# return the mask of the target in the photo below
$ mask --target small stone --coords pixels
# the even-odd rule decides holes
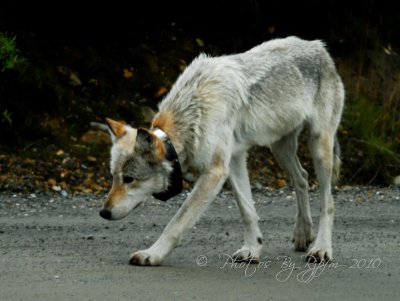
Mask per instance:
[[[92,234],[85,236],[85,239],[88,240],[94,240],[94,235]]]
[[[394,184],[395,186],[399,186],[400,188],[400,175],[398,175],[398,176],[394,178]]]
[[[260,182],[256,181],[254,185],[254,186],[256,189],[260,189],[260,191],[263,187],[263,186]]]
[[[53,191],[60,192],[61,191],[61,187],[57,185],[54,185],[51,187]]]

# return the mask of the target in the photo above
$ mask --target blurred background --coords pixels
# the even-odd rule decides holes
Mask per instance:
[[[358,185],[392,185],[400,172],[400,6],[399,1],[320,1],[252,0],[230,1],[222,0],[184,1],[158,1],[148,0],[143,2],[105,1],[101,4],[94,1],[56,1],[44,4],[31,1],[1,1],[0,10],[0,190],[36,193],[46,191],[56,191],[68,196],[78,193],[103,193],[109,189],[111,179],[108,172],[109,142],[108,135],[90,126],[91,122],[103,122],[106,116],[135,125],[148,127],[158,104],[182,71],[201,52],[214,55],[242,52],[266,40],[294,35],[307,39],[321,39],[325,42],[336,63],[346,88],[346,105],[338,136],[342,149],[343,170],[339,186]],[[255,148],[250,153],[249,164],[253,188],[280,188],[288,185],[288,178],[277,165],[267,148]],[[310,173],[310,184],[314,188],[315,180],[305,143],[299,146],[299,154],[305,167]]]

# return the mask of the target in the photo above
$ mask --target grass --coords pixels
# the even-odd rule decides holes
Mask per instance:
[[[26,59],[20,56],[20,51],[16,45],[16,36],[10,37],[3,33],[0,33],[0,66],[2,72],[8,69],[16,69],[23,66],[27,63]]]
[[[355,177],[364,177],[367,183],[381,182],[390,183],[394,177],[400,174],[400,58],[396,57],[391,57],[386,53],[381,53],[378,49],[370,54],[371,58],[368,68],[364,67],[359,69],[365,69],[364,73],[351,74],[345,72],[344,79],[347,90],[347,95],[346,107],[343,119],[343,125],[349,132],[349,146],[352,153],[348,155],[353,157],[356,152],[361,158],[355,172],[349,180],[353,181]]]
[[[0,33],[0,71],[3,72],[7,70],[11,70],[16,69],[23,68],[27,65],[27,60],[20,56],[20,51],[16,45],[16,36],[10,37],[3,33]],[[7,108],[0,108],[1,116],[1,122],[6,123],[11,127],[12,125],[12,117],[11,119],[12,112],[9,112]]]
[[[10,112],[6,109],[4,110],[3,110],[1,118],[1,122],[5,122],[9,124],[10,128],[12,125],[12,113]]]

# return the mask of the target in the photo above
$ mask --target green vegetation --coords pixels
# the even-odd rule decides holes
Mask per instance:
[[[11,127],[12,123],[12,119],[11,117],[12,113],[8,112],[8,110],[6,109],[2,112],[2,116],[1,121],[4,122],[8,123]]]
[[[3,33],[0,33],[0,68],[2,72],[8,69],[16,69],[25,66],[27,62],[26,59],[20,56],[20,51],[16,45],[16,36],[10,37]]]
[[[0,33],[0,68],[1,72],[8,70],[13,70],[25,67],[27,62],[26,59],[20,56],[20,51],[16,45],[16,36],[10,37],[3,33]],[[11,112],[9,112],[7,108],[0,108],[1,116],[1,122],[8,123],[11,128],[11,124],[12,126]]]
[[[351,58],[344,60],[339,67],[343,73],[343,77],[346,87],[347,95],[346,106],[343,121],[343,130],[348,132],[347,157],[357,156],[358,163],[351,168],[354,173],[348,178],[353,179],[362,177],[367,183],[378,182],[391,183],[394,177],[400,174],[400,59],[397,53],[391,50],[390,46],[384,45],[375,35],[374,39],[374,46],[367,50],[362,43],[358,59],[358,65],[352,67]]]
[[[357,151],[362,159],[357,172],[351,177],[359,177],[360,174],[369,176],[368,182],[373,182],[379,174],[388,181],[395,176],[400,164],[400,123],[399,110],[389,110],[385,105],[380,105],[372,102],[362,101],[351,102],[346,109],[344,120],[345,127],[349,129],[352,137],[347,145],[353,145],[352,150],[355,154]],[[393,116],[397,114],[397,119]]]

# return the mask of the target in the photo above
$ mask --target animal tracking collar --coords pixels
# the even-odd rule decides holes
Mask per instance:
[[[158,128],[153,130],[153,134],[162,140],[164,144],[166,151],[166,160],[171,161],[173,169],[169,176],[167,189],[165,191],[158,193],[154,193],[153,196],[157,199],[162,201],[166,201],[171,198],[175,196],[181,192],[183,188],[183,182],[181,168],[177,154],[174,147],[172,143],[165,132]]]

